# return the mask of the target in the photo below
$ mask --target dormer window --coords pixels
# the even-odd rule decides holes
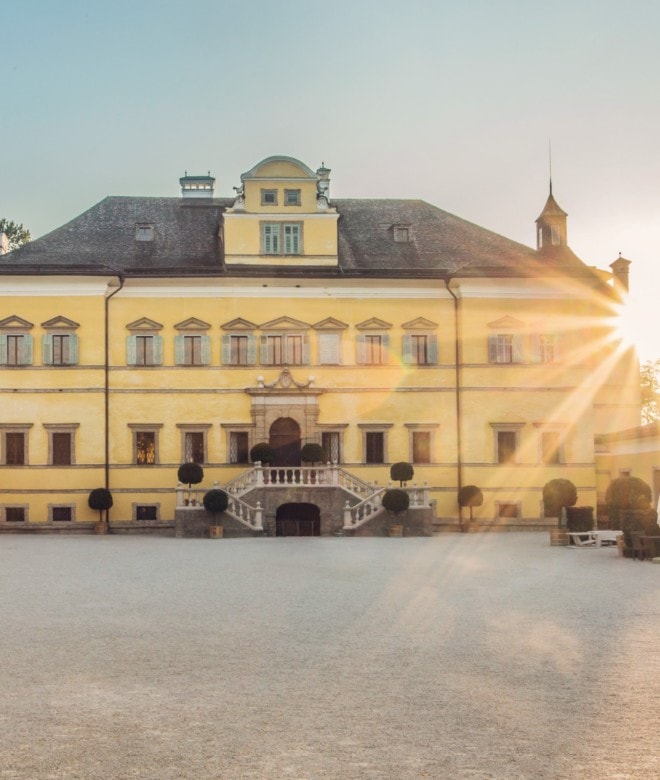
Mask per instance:
[[[410,227],[406,225],[393,225],[393,237],[395,242],[402,243],[406,243],[410,241],[411,235]]]
[[[154,225],[149,223],[137,223],[135,227],[135,241],[154,241]]]
[[[277,206],[277,189],[261,189],[261,206]]]
[[[301,189],[284,189],[284,206],[301,206]]]

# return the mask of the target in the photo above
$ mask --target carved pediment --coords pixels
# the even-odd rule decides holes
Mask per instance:
[[[267,390],[280,389],[289,390],[296,389],[300,390],[309,388],[313,385],[314,377],[309,377],[307,381],[299,381],[295,380],[289,368],[284,368],[276,379],[271,382],[266,382],[262,376],[258,377],[256,386],[260,389],[269,389]]]
[[[290,317],[284,316],[262,324],[259,326],[261,330],[294,330],[298,331],[302,329],[310,329],[310,324],[294,319]]]
[[[12,315],[0,321],[0,328],[4,328],[29,329],[33,327],[33,323],[31,323],[16,315]]]
[[[41,326],[45,329],[62,329],[71,330],[79,328],[79,323],[61,315],[55,317],[42,323]]]
[[[524,327],[524,323],[521,321],[509,315],[507,315],[487,324],[489,328],[498,329],[520,329]]]
[[[328,317],[323,320],[316,323],[312,327],[317,330],[342,330],[348,328],[348,324],[338,320],[332,317]]]
[[[250,331],[255,330],[258,326],[254,323],[240,317],[238,317],[220,326],[223,330],[236,331]]]
[[[143,317],[131,323],[126,326],[128,330],[151,330],[149,331],[157,330],[161,330],[163,327],[163,325],[147,317]]]
[[[438,328],[438,324],[423,317],[419,317],[414,319],[403,324],[402,328],[411,330],[415,329],[426,330]]]
[[[378,318],[373,317],[360,323],[355,327],[360,330],[377,330],[390,329],[392,326],[392,324]]]
[[[191,317],[173,326],[178,330],[195,331],[205,331],[211,328],[211,325],[195,317]]]

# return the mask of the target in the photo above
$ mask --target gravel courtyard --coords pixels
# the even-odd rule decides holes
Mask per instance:
[[[613,548],[570,550],[550,547],[546,533],[501,533],[394,539],[306,538],[211,540],[103,536],[0,536],[0,778],[31,780],[146,778],[152,780],[371,778],[633,779],[660,778],[660,566],[620,559]]]

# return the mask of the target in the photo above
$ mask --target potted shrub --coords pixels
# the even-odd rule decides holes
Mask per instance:
[[[631,556],[633,544],[632,539],[633,534],[652,534],[657,528],[657,513],[651,508],[652,498],[652,491],[650,486],[640,478],[629,476],[612,479],[606,493],[606,501],[608,512],[613,528],[623,531],[624,545],[624,555]]]
[[[395,517],[399,514],[406,511],[409,507],[409,496],[406,491],[399,489],[387,489],[383,495],[382,502],[383,507]],[[403,536],[403,526],[400,524],[391,524],[389,534],[391,536]]]
[[[301,461],[305,463],[310,463],[313,465],[319,462],[323,462],[324,456],[323,448],[319,444],[310,442],[302,446],[301,453]],[[310,481],[315,484],[316,481],[317,473],[315,469],[310,472]]]
[[[398,481],[401,486],[412,479],[414,475],[414,468],[409,462],[396,462],[391,465],[390,470],[390,478],[394,481]]]
[[[223,526],[216,523],[216,515],[225,511],[228,506],[228,497],[227,493],[219,489],[211,489],[203,496],[203,505],[206,511],[211,513],[213,518],[212,523],[209,528],[209,534],[210,538],[221,538],[223,535]]]
[[[254,463],[259,462],[262,464],[269,464],[273,462],[275,458],[275,450],[266,442],[261,442],[254,445],[250,451],[250,461]]]
[[[466,485],[461,487],[458,493],[458,499],[459,509],[466,507],[469,507],[470,513],[470,523],[473,521],[473,507],[480,507],[483,503],[483,494],[480,488],[474,485]],[[462,531],[463,530],[462,513],[459,511],[459,523]]]
[[[88,499],[88,505],[91,509],[99,511],[99,520],[94,528],[97,533],[105,533],[109,531],[109,520],[108,511],[113,505],[113,499],[109,490],[105,488],[96,488],[90,492]],[[105,523],[103,520],[103,511],[105,511]]]
[[[562,478],[557,478],[550,481],[544,485],[542,494],[545,518],[554,517],[558,517],[558,527],[562,527],[562,509],[574,506],[577,501],[577,491],[576,487],[570,480]]]
[[[198,484],[202,482],[204,474],[202,466],[199,464],[190,462],[188,463],[184,463],[179,466],[177,474],[179,482],[188,485],[188,499],[186,499],[186,504],[191,503],[191,492],[192,484]],[[193,505],[195,505],[197,500],[192,500]]]

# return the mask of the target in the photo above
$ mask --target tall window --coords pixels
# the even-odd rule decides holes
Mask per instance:
[[[319,333],[318,337],[319,359],[319,364],[324,364],[337,365],[341,363],[340,354],[340,334],[336,333]]]
[[[341,462],[340,433],[333,431],[322,432],[322,439],[321,443],[324,454],[324,461],[327,463],[332,463],[336,464]]]
[[[28,334],[2,334],[0,337],[0,364],[11,366],[28,365],[32,364],[32,336]]]
[[[152,335],[137,335],[134,337],[135,341],[135,365],[142,365],[147,366],[154,365],[155,362],[154,357],[155,355],[154,344],[155,337]]]
[[[230,338],[230,362],[235,365],[247,365],[248,361],[248,335],[232,335]]]
[[[307,345],[303,334],[279,334],[277,335],[268,335],[262,337],[262,343],[261,363],[271,365],[300,365],[309,362],[307,351]]]
[[[403,362],[409,364],[425,365],[437,363],[438,356],[437,337],[435,334],[417,334],[413,333],[404,335],[403,340]]]
[[[540,363],[552,363],[556,362],[558,357],[557,342],[557,338],[555,334],[533,334],[531,338],[531,357],[533,362]]]
[[[270,255],[297,255],[302,253],[302,226],[297,223],[262,223],[262,246],[263,254]]]
[[[384,432],[367,431],[365,434],[365,462],[369,464],[380,463],[385,463],[384,452]]]
[[[175,361],[177,365],[185,365],[189,366],[206,365],[210,364],[210,338],[206,335],[194,334],[196,335],[180,334],[175,337]]]
[[[524,337],[519,334],[493,334],[489,336],[488,342],[489,362],[509,364],[514,363],[522,363],[524,360]]]
[[[135,462],[139,465],[152,465],[156,463],[156,433],[153,431],[135,431]]]
[[[517,432],[510,430],[501,430],[497,432],[497,462],[501,464],[516,463],[517,447]]]
[[[368,333],[358,335],[357,340],[357,361],[359,364],[374,365],[386,364],[388,359],[389,337],[387,334],[376,334]]]
[[[27,460],[26,453],[26,434],[23,432],[5,432],[5,459],[4,461],[6,465],[26,465]]]
[[[431,463],[431,433],[428,431],[412,431],[412,459],[413,463]]]
[[[51,432],[52,442],[52,465],[71,465],[72,461],[72,434],[69,432]]]
[[[248,433],[243,431],[231,431],[229,435],[229,462],[237,464],[246,464],[249,460],[248,437]]]
[[[184,454],[183,461],[203,464],[205,460],[204,433],[195,431],[189,431],[184,433]]]
[[[42,342],[42,353],[44,365],[53,365],[60,366],[77,364],[78,360],[78,338],[76,334],[72,333],[54,333],[44,335]]]
[[[541,452],[542,462],[546,464],[559,464],[561,461],[561,455],[560,446],[561,442],[559,432],[555,431],[541,432]]]

